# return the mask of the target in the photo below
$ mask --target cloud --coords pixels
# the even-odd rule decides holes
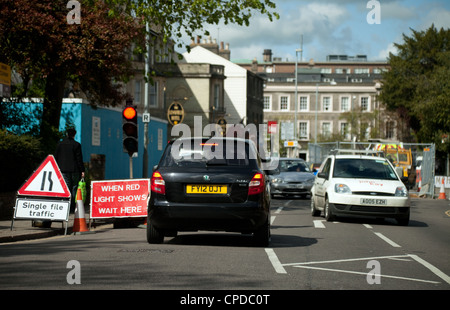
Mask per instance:
[[[300,47],[300,38],[303,34],[304,46],[314,42],[326,46],[337,46],[341,45],[343,47],[351,41],[352,30],[342,22],[351,17],[345,7],[337,4],[323,3],[311,3],[304,5],[300,3],[294,7],[290,6],[291,10],[280,12],[280,19],[275,21],[271,22],[264,16],[255,16],[250,22],[250,27],[239,27],[234,25],[226,26],[219,26],[219,30],[210,29],[211,34],[217,33],[219,37],[219,41],[230,43],[231,53],[231,59],[235,53],[242,58],[252,59],[256,57],[261,60],[263,49],[274,49],[274,56],[278,56],[284,58],[295,57],[295,49]],[[281,56],[275,53],[277,49],[290,49],[292,53],[284,52]]]
[[[394,45],[394,43],[389,43],[387,47],[384,49],[380,50],[380,51],[377,57],[379,61],[380,60],[387,60],[387,58],[389,55],[389,53],[391,53],[395,55],[397,54],[397,49]]]
[[[235,25],[214,25],[208,28],[212,38],[230,44],[231,60],[246,59],[250,60],[256,58],[261,62],[264,49],[271,49],[274,57],[279,57],[283,60],[293,61],[296,56],[296,51],[300,46],[301,35],[303,38],[303,62],[313,58],[317,61],[324,61],[329,54],[345,54],[350,55],[367,54],[369,59],[385,59],[389,52],[395,51],[393,42],[398,43],[402,41],[402,33],[409,34],[411,28],[417,30],[427,30],[433,22],[437,28],[443,27],[447,29],[450,25],[450,2],[446,0],[379,0],[381,7],[381,24],[375,25],[368,25],[366,17],[370,10],[366,5],[369,0],[274,0],[277,6],[276,10],[280,15],[280,19],[270,22],[267,17],[256,14],[251,18],[249,27],[242,27]]]
[[[407,20],[418,19],[420,13],[415,6],[407,5],[403,5],[400,1],[388,2],[381,1],[380,3],[381,13],[381,17],[382,21],[387,19],[396,20]]]
[[[430,27],[433,22],[434,26],[438,29],[442,28],[441,27],[445,29],[450,28],[450,11],[446,10],[442,8],[432,8],[425,17],[421,25],[421,30],[424,30]]]

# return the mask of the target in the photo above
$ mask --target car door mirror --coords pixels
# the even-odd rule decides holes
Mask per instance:
[[[319,172],[317,175],[317,177],[321,178],[328,179],[328,174],[324,172]]]

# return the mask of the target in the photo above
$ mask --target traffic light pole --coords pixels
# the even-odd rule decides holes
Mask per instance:
[[[149,26],[146,22],[146,48],[147,54],[145,58],[145,75],[146,79],[144,87],[144,113],[148,113],[149,88],[148,81],[149,68],[150,64],[149,53],[150,46],[149,45]],[[144,123],[143,152],[143,178],[148,178],[148,129],[149,125],[147,121]]]
[[[133,155],[129,156],[129,166],[130,172],[129,170],[130,175],[130,179],[133,179],[133,165],[132,156]]]

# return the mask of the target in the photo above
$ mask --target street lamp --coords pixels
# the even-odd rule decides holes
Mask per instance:
[[[298,140],[297,135],[297,123],[298,103],[298,53],[303,51],[301,50],[303,49],[296,49],[296,53],[295,70],[295,101],[295,106],[294,125],[294,140]]]
[[[326,84],[324,83],[316,83],[316,90],[315,107],[315,131],[314,144],[317,144],[317,140],[318,124],[318,88],[319,84],[322,85]],[[333,86],[337,85],[337,84],[334,80],[330,82],[328,83]]]

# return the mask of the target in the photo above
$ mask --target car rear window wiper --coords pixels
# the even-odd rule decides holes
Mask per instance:
[[[206,165],[210,166],[211,165],[226,165],[228,164],[226,159],[220,159],[214,158],[206,161]]]

